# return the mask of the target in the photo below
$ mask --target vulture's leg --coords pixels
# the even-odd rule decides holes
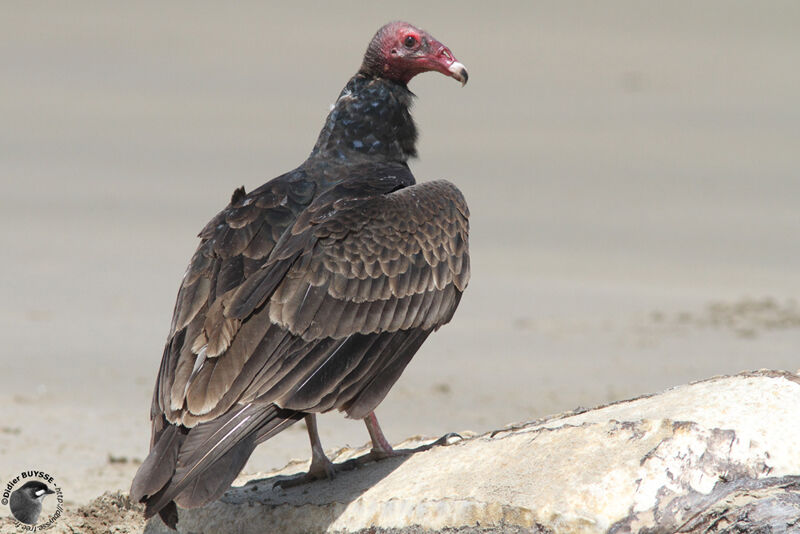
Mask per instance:
[[[376,416],[374,412],[370,412],[363,420],[366,426],[372,442],[372,448],[370,452],[361,456],[346,461],[340,464],[337,464],[337,468],[344,470],[354,469],[369,463],[387,458],[408,455],[416,451],[416,449],[403,449],[395,450],[387,440],[381,429]]]
[[[461,436],[455,433],[448,433],[433,442],[411,449],[394,449],[384,435],[374,412],[371,412],[363,419],[368,431],[373,445],[370,453],[344,463],[351,464],[362,465],[369,462],[387,458],[407,455],[428,450],[434,446],[443,445],[448,445],[451,438],[461,438]]]
[[[335,470],[332,463],[326,455],[323,448],[319,437],[317,423],[315,414],[308,414],[305,418],[312,450],[312,458],[309,470],[308,475],[316,479],[326,478],[331,479],[335,476]]]
[[[383,433],[376,416],[373,411],[368,414],[363,420],[365,423],[373,445],[372,449],[370,453],[371,459],[380,459],[398,455],[403,453],[395,452]]]
[[[376,459],[423,451],[439,445],[448,445],[451,438],[456,438],[463,439],[458,433],[448,433],[433,442],[411,449],[394,450],[384,435],[374,412],[370,412],[364,420],[373,444],[372,450],[370,454]]]
[[[332,479],[335,475],[335,469],[333,464],[326,456],[319,437],[317,423],[315,414],[307,414],[305,419],[312,451],[312,457],[310,467],[307,473],[278,481],[273,485],[282,488],[288,488],[300,485],[317,480],[324,479]]]

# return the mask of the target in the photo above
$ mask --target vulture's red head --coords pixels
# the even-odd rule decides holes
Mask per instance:
[[[373,38],[365,54],[361,72],[407,84],[415,75],[429,71],[436,71],[456,79],[464,85],[468,79],[468,74],[464,65],[457,61],[449,49],[425,31],[405,22],[392,22],[380,28]]]

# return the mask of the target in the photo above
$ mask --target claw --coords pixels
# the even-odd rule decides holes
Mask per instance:
[[[338,464],[331,462],[325,454],[319,439],[316,421],[316,417],[311,413],[305,417],[312,449],[312,459],[308,472],[278,480],[273,484],[273,488],[288,489],[319,480],[330,480],[336,477],[337,472],[351,470],[373,462],[395,457],[408,456],[418,452],[424,452],[436,446],[446,446],[451,444],[450,440],[454,439],[463,440],[462,436],[456,433],[448,433],[430,443],[411,449],[394,449],[383,434],[373,411],[364,418],[373,446],[369,453],[363,455]]]
[[[435,446],[443,445],[444,446],[451,445],[450,439],[456,439],[459,441],[463,441],[464,439],[460,434],[453,432],[445,434],[435,441],[428,445],[429,448]]]
[[[336,475],[336,470],[335,466],[325,454],[319,438],[315,414],[308,414],[305,419],[312,450],[312,459],[307,473],[290,477],[277,481],[273,485],[273,490],[277,487],[284,489],[294,487],[319,480],[332,480]]]
[[[452,432],[446,434],[442,436],[436,440],[430,443],[422,445],[413,449],[412,448],[412,452],[423,452],[428,450],[436,446],[447,446],[452,444],[449,440],[454,439],[462,440],[464,439],[461,435],[457,433]]]
[[[329,466],[321,470],[314,471],[310,470],[306,473],[288,477],[277,481],[272,486],[273,490],[277,489],[281,489],[285,490],[320,480],[330,480],[335,478],[336,470],[333,464],[329,462]]]

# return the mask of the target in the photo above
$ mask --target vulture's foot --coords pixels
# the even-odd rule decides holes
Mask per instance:
[[[452,439],[456,439],[459,441],[463,440],[463,437],[457,433],[453,432],[445,434],[438,439],[428,444],[422,445],[411,450],[413,453],[426,451],[436,446],[447,446],[453,444],[449,441]]]
[[[273,485],[273,489],[279,488],[284,490],[320,480],[331,480],[336,477],[337,467],[325,456],[320,457],[314,457],[307,473],[300,474],[276,481]]]
[[[447,433],[435,441],[413,448],[395,449],[390,446],[374,446],[369,453],[336,465],[337,470],[345,470],[354,469],[370,463],[379,461],[390,458],[409,456],[419,452],[423,452],[437,446],[446,446],[451,444],[450,440],[456,438],[459,440],[464,439],[458,433]]]

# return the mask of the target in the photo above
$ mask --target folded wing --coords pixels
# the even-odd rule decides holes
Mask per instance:
[[[310,198],[288,188],[270,209],[252,193],[234,200],[233,206],[209,224],[181,288],[153,402],[154,443],[162,436],[171,443],[152,448],[160,457],[150,461],[159,468],[148,475],[140,472],[137,496],[157,494],[155,510],[173,498],[182,506],[205,503],[228,486],[207,481],[202,473],[213,471],[214,462],[230,463],[239,470],[254,446],[307,413],[338,409],[355,418],[364,417],[380,403],[428,334],[450,320],[469,279],[468,210],[461,192],[449,182],[439,181],[407,186],[402,176],[388,175],[384,178],[352,179],[334,186],[304,205]],[[174,472],[170,481],[162,474],[164,470]]]

